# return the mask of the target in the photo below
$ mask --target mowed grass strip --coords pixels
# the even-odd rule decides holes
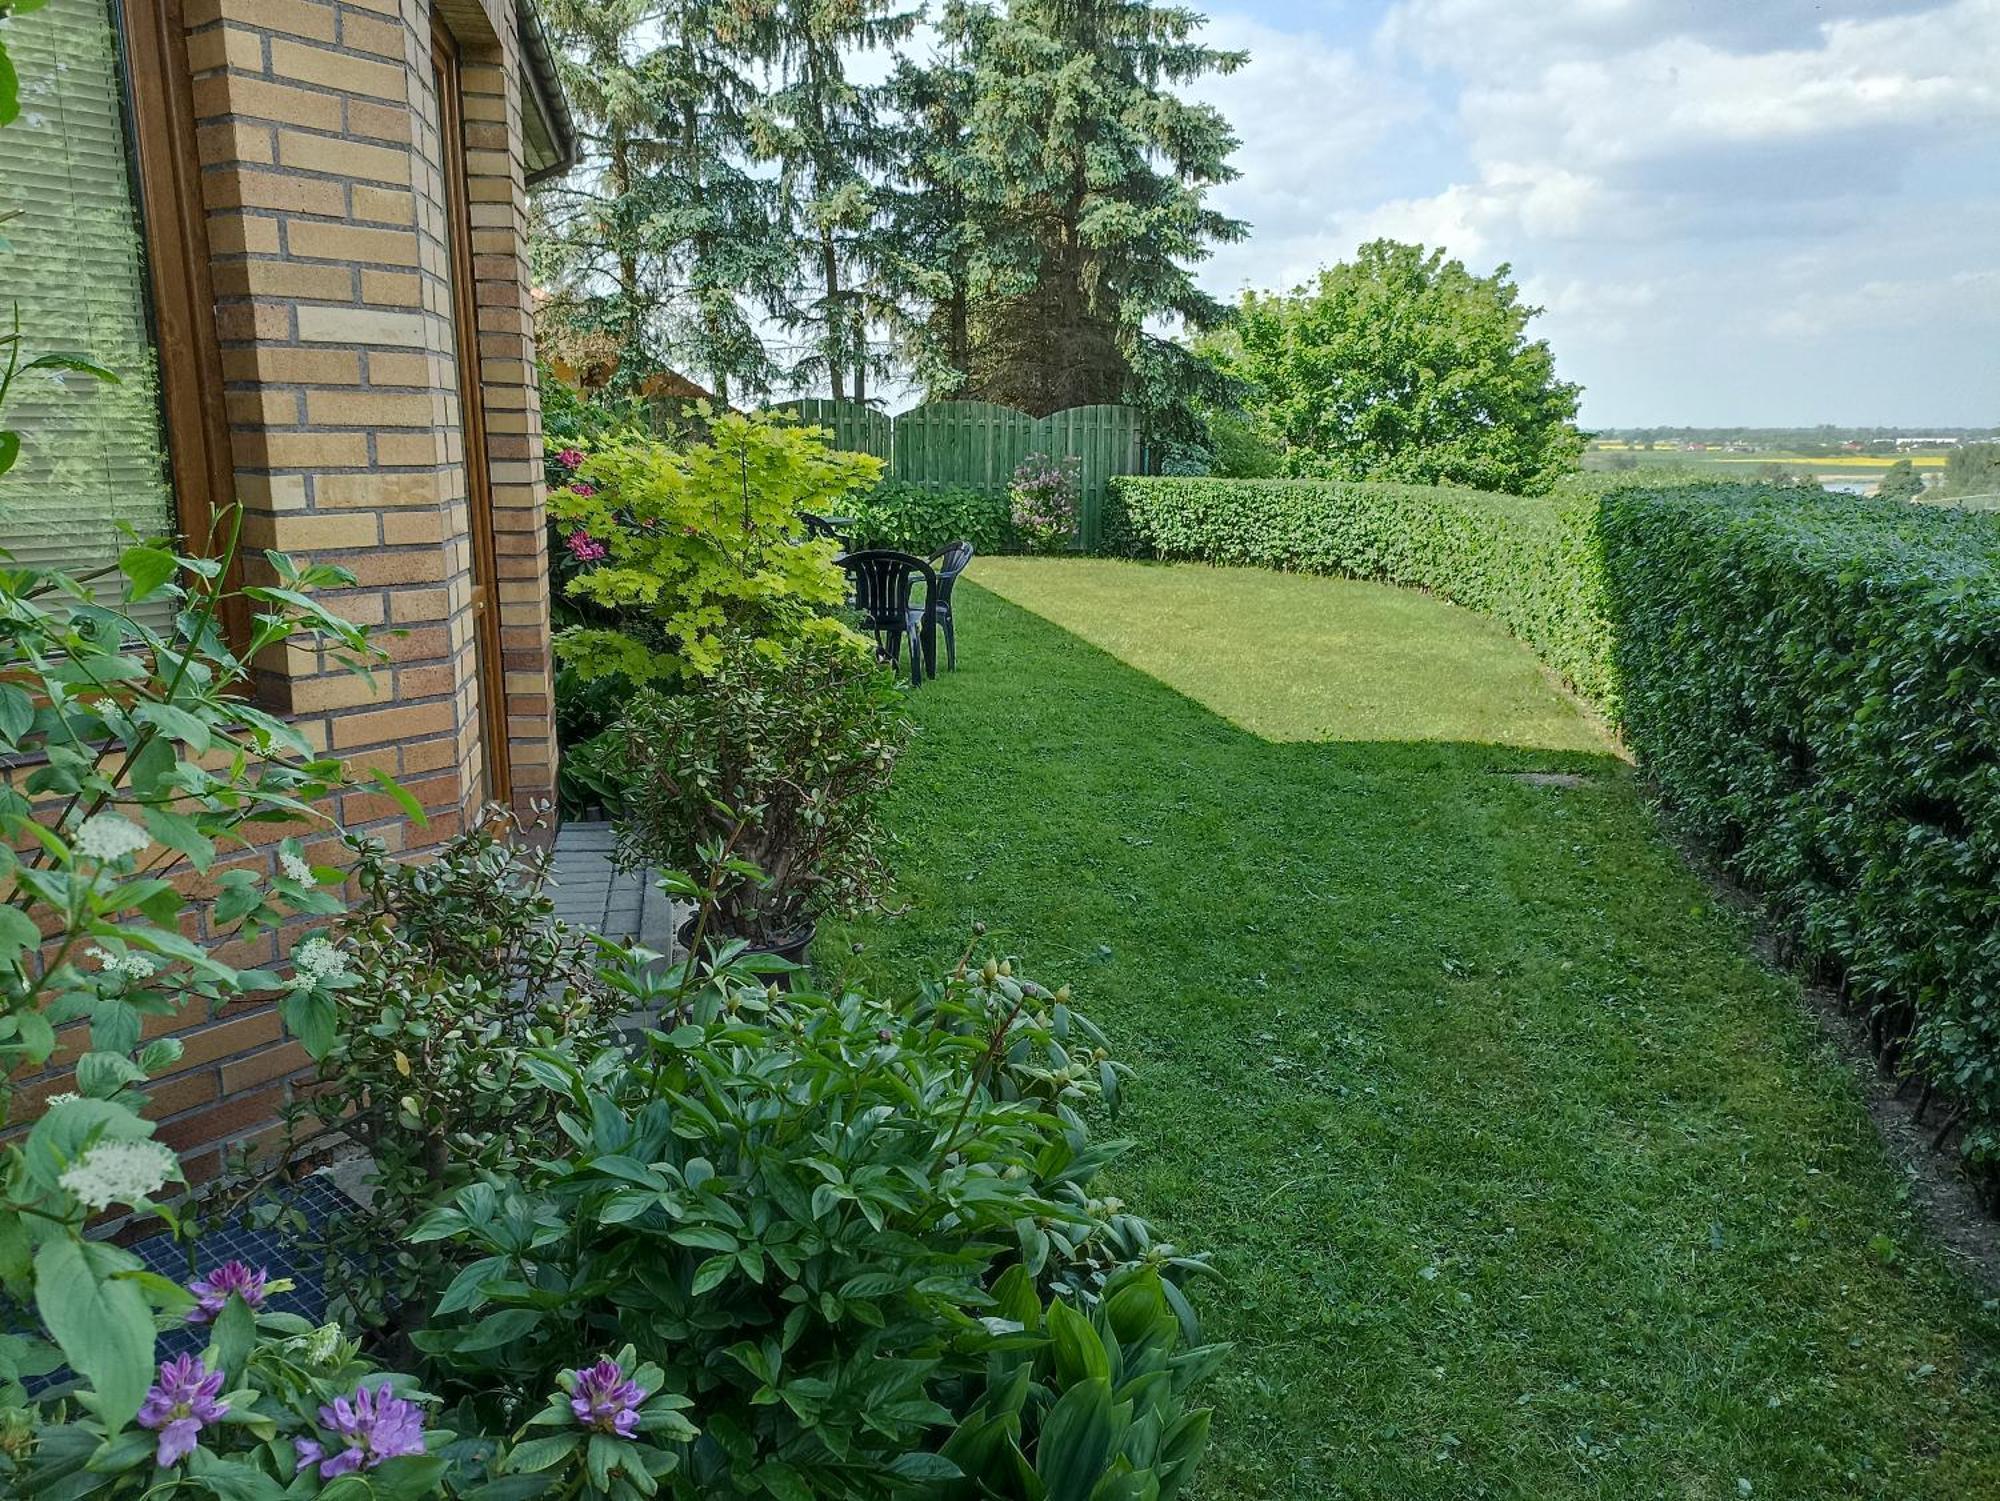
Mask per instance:
[[[979,560],[971,573],[1040,612],[961,586],[961,669],[912,695],[921,728],[888,810],[911,913],[826,933],[821,961],[911,981],[957,950],[973,921],[1047,983],[1069,982],[1139,1070],[1119,1129],[1136,1139],[1115,1189],[1181,1247],[1212,1250],[1225,1278],[1202,1293],[1213,1333],[1238,1347],[1208,1395],[1219,1411],[1201,1498],[1968,1498],[2000,1495],[2000,1328],[1992,1304],[1954,1273],[1911,1213],[1847,1074],[1804,1016],[1792,987],[1750,958],[1746,934],[1660,838],[1628,775],[1556,694],[1476,618],[1433,601],[1307,580],[1118,564]],[[1405,683],[1337,685],[1345,663],[1400,663]],[[1518,772],[1582,772],[1576,787],[1528,782]]]

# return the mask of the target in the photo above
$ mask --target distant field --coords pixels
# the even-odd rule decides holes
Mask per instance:
[[[1884,470],[1906,456],[1916,469],[1943,469],[1949,461],[1945,453],[1924,453],[1895,456],[1863,455],[1812,456],[1786,452],[1729,453],[1668,450],[1646,450],[1626,445],[1606,443],[1592,446],[1584,455],[1585,468],[1605,468],[1603,458],[1616,454],[1636,456],[1643,464],[1670,464],[1752,466],[1767,464],[1812,468],[1815,472],[1868,474]]]

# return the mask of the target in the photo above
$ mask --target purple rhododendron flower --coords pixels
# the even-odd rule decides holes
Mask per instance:
[[[192,1356],[184,1354],[158,1367],[158,1380],[147,1392],[136,1419],[142,1427],[158,1432],[156,1463],[163,1468],[177,1463],[196,1448],[203,1428],[223,1417],[229,1411],[227,1404],[218,1400],[225,1379],[223,1370],[207,1371]]]
[[[558,462],[568,469],[572,471],[580,467],[586,457],[581,450],[572,446],[561,449],[557,455]]]
[[[581,563],[601,561],[608,556],[608,548],[582,528],[569,533],[564,543],[574,559]]]
[[[582,497],[594,496],[597,492],[597,487],[585,481],[575,481],[569,485],[570,492]]]
[[[425,1453],[425,1437],[420,1409],[414,1403],[395,1396],[386,1381],[372,1392],[364,1382],[350,1398],[341,1398],[319,1409],[320,1424],[334,1435],[337,1452],[329,1454],[326,1446],[316,1440],[295,1439],[298,1470],[317,1464],[321,1478],[329,1480],[364,1469],[372,1469],[388,1459]]]
[[[222,1311],[232,1293],[240,1295],[253,1313],[261,1311],[266,1299],[267,1270],[252,1267],[240,1260],[231,1259],[211,1270],[206,1277],[189,1283],[188,1290],[197,1299],[197,1306],[187,1317],[188,1325],[210,1324]]]
[[[625,1375],[619,1363],[607,1358],[590,1367],[574,1371],[575,1383],[570,1404],[573,1413],[580,1426],[630,1439],[636,1430],[639,1418],[638,1408],[649,1394]]]

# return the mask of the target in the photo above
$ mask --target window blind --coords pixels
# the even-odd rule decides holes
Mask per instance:
[[[4,424],[23,433],[19,459],[0,480],[0,544],[22,564],[82,572],[114,562],[125,543],[120,522],[147,536],[174,531],[172,497],[167,476],[141,225],[132,185],[119,43],[108,0],[52,0],[41,9],[0,21],[0,30],[20,78],[21,114],[0,136],[0,303],[0,320],[18,318],[26,355],[61,350],[82,353],[122,377],[116,386],[77,374],[33,374],[17,379],[4,410]]]

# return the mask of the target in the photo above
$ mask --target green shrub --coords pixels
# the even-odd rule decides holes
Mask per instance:
[[[719,932],[776,946],[794,939],[824,912],[852,914],[873,902],[887,881],[877,807],[911,729],[894,675],[841,642],[804,640],[784,654],[742,637],[728,639],[713,676],[680,695],[644,692],[617,726],[622,797],[616,825],[618,866],[642,874],[659,868],[705,875],[727,861],[748,862],[767,875],[757,882],[733,882],[719,897]]]
[[[1461,489],[1334,481],[1120,478],[1109,481],[1105,536],[1114,550],[1131,554],[1357,577],[1422,588],[1495,617],[1538,652],[1578,692],[1615,717],[1618,702],[1595,531],[1595,492],[1528,498]]]
[[[926,557],[958,539],[971,542],[979,553],[991,555],[1014,550],[1018,544],[1013,532],[1007,496],[989,494],[963,487],[936,487],[890,480],[846,505],[846,513],[855,519],[854,540],[857,546],[885,547]]]
[[[678,449],[645,438],[619,438],[589,453],[548,503],[569,560],[554,573],[567,599],[582,606],[581,622],[557,631],[556,657],[586,680],[614,675],[631,684],[690,682],[714,670],[730,633],[746,633],[779,645],[809,638],[841,638],[860,650],[865,644],[833,618],[848,589],[832,543],[802,541],[804,512],[837,513],[848,493],[872,483],[882,470],[878,458],[828,448],[824,434],[774,414],[725,414],[710,421],[707,440]]]
[[[1124,1146],[1092,1138],[1085,1112],[1115,1102],[1122,1071],[1067,996],[1015,976],[1006,962],[962,963],[915,1008],[853,994],[773,996],[753,971],[686,961],[658,979],[666,1021],[635,1050],[582,1064],[553,1058],[538,1073],[561,1127],[539,1159],[462,1189],[412,1236],[444,1247],[461,1267],[416,1342],[431,1355],[428,1377],[485,1431],[514,1428],[588,1351],[625,1346],[660,1369],[646,1387],[680,1395],[683,1412],[657,1473],[669,1497],[837,1498],[1172,1495],[1197,1460],[1208,1417],[1188,1409],[1189,1390],[1220,1354],[1203,1348],[1158,1259],[1113,1273],[1097,1298],[1046,1303],[1064,1265],[1102,1229],[1100,1211],[1078,1196]],[[553,1447],[521,1446],[508,1463],[522,1471],[577,1454],[587,1437],[557,1422]],[[1117,1479],[1129,1469],[1149,1470],[1157,1490]],[[1011,1455],[1044,1483],[1015,1479]]]
[[[554,1130],[547,1094],[531,1085],[526,1071],[531,1055],[586,1056],[613,1045],[625,998],[599,975],[596,939],[557,920],[545,888],[552,852],[533,848],[511,816],[496,808],[417,862],[392,856],[373,840],[349,836],[359,900],[335,929],[344,965],[328,986],[339,999],[321,1034],[304,1038],[317,1066],[317,1087],[287,1110],[286,1159],[308,1169],[336,1146],[361,1149],[365,1204],[315,1227],[279,1198],[264,1211],[284,1215],[295,1245],[323,1252],[330,1312],[376,1331],[414,1313],[427,1276],[426,1248],[404,1245],[403,1235],[446,1191],[539,1151]]]
[[[1989,1167],[2000,1159],[2000,812],[2000,530],[1990,517],[1864,499],[1721,487],[1702,492],[1620,493],[1606,499],[1602,524],[1609,606],[1617,623],[1625,734],[1677,820],[1721,854],[1730,869],[1763,893],[1808,960],[1845,974],[1851,993],[1875,1009],[1878,1037],[1963,1112],[1965,1155]]]

